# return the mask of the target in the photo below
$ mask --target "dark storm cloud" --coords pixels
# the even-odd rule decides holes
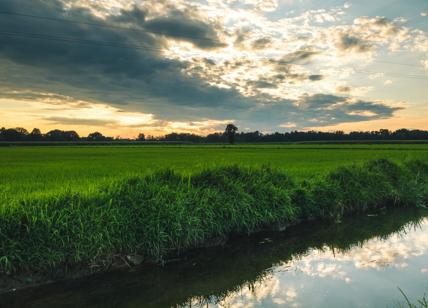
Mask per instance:
[[[232,109],[247,106],[252,102],[246,102],[235,90],[225,90],[207,84],[202,80],[183,75],[182,70],[187,63],[163,58],[161,54],[163,39],[146,31],[130,31],[113,27],[119,21],[125,24],[139,22],[145,26],[146,12],[137,13],[135,8],[131,11],[122,11],[121,15],[105,20],[93,16],[90,12],[83,9],[71,9],[66,11],[60,1],[24,0],[1,0],[0,11],[15,12],[24,12],[34,15],[75,20],[85,20],[85,23],[56,22],[49,20],[3,15],[0,19],[0,28],[10,35],[0,35],[1,81],[10,85],[17,84],[30,88],[59,93],[81,99],[99,100],[116,104],[144,104],[144,111],[157,112],[163,111],[167,113],[175,112],[174,107],[181,106],[208,108],[225,105]],[[197,29],[208,37],[215,37],[214,32],[203,23],[199,23],[193,19],[187,20],[184,14],[175,13],[171,20],[184,25],[181,30],[191,31]],[[167,19],[159,20],[153,19],[150,25],[153,29],[157,26],[172,24]],[[109,27],[94,27],[87,23],[104,25]],[[171,35],[180,35],[176,28]]]
[[[281,123],[291,122],[296,124],[296,129],[327,126],[347,122],[356,122],[380,119],[388,118],[396,111],[400,110],[400,108],[394,108],[383,104],[363,101],[353,101],[347,97],[331,95],[318,94],[314,95],[304,95],[296,100],[283,100],[275,103],[262,105],[256,107],[250,112],[245,115],[245,119],[254,123],[260,126],[265,125],[270,122]]]
[[[220,29],[216,29],[213,25],[206,22],[193,16],[190,16],[189,12],[185,12],[174,9],[169,11],[167,15],[158,17],[151,17],[150,13],[136,6],[128,10],[121,10],[120,15],[112,17],[111,20],[121,23],[131,25],[145,30],[149,33],[156,35],[161,35],[172,38],[190,42],[199,48],[208,49],[224,47],[225,45],[218,36]]]
[[[144,10],[135,6],[131,9],[127,9],[129,10],[122,9],[119,14],[120,15],[111,17],[111,20],[122,23],[128,23],[134,26],[143,26],[147,16],[147,12]]]
[[[197,47],[209,49],[212,48],[224,47],[225,45],[219,38],[216,31],[211,25],[199,20],[191,19],[187,18],[181,11],[173,11],[169,16],[156,18],[147,21],[144,25],[147,30],[157,34],[162,34],[169,37],[191,42]]]
[[[344,101],[346,98],[333,95],[318,94],[310,96],[306,95],[302,97],[299,101],[299,105],[307,109],[317,110],[319,109],[321,110],[332,106]]]
[[[307,110],[306,114],[306,118],[309,119],[313,118],[324,125],[329,125],[344,122],[354,122],[388,118],[392,116],[394,112],[402,109],[379,103],[366,101],[354,101],[347,97],[333,95],[317,94],[310,96],[305,95],[298,100],[298,105],[300,109]]]
[[[321,94],[311,95],[312,96],[305,95],[301,97],[298,101],[298,105],[305,109],[308,109],[316,111],[321,110],[330,110],[339,111],[344,113],[363,112],[370,112],[373,114],[367,117],[373,116],[380,118],[389,117],[396,111],[402,109],[388,106],[384,104],[380,103],[359,100],[355,102],[347,97],[332,95]]]
[[[402,108],[392,108],[383,104],[363,101],[359,101],[357,102],[346,106],[345,110],[349,111],[350,112],[371,112],[376,115],[380,117],[385,118],[392,116],[394,112],[399,110]]]

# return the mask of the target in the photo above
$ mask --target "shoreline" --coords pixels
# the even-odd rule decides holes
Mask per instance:
[[[297,183],[282,172],[266,167],[258,168],[226,167],[206,170],[187,178],[171,171],[166,171],[143,177],[136,177],[115,183],[106,188],[101,188],[97,194],[88,196],[70,192],[63,195],[23,201],[0,213],[0,225],[5,226],[0,236],[0,272],[3,277],[2,285],[10,285],[12,281],[26,280],[29,287],[49,281],[56,282],[61,275],[65,279],[80,277],[123,267],[165,262],[194,249],[206,247],[212,241],[213,246],[220,244],[234,234],[252,234],[264,229],[282,229],[304,224],[311,220],[337,222],[344,217],[355,214],[371,214],[385,207],[417,207],[425,205],[428,200],[428,164],[418,161],[413,161],[398,165],[387,160],[376,160],[357,166],[340,168],[323,177]],[[1,294],[8,287],[2,287]]]
[[[54,301],[62,304],[64,294],[79,294],[68,302],[68,306],[81,306],[80,295],[86,294],[87,288],[91,289],[90,293],[114,294],[119,286],[130,283],[133,289],[150,288],[138,297],[141,302],[152,299],[149,294],[165,287],[164,283],[171,280],[171,284],[187,284],[190,289],[184,292],[182,300],[208,291],[198,283],[198,279],[194,280],[192,272],[196,274],[202,271],[204,276],[209,280],[209,285],[219,286],[213,290],[209,289],[210,294],[227,294],[241,287],[247,283],[259,279],[272,265],[285,262],[306,253],[312,249],[320,249],[326,245],[340,252],[345,251],[350,247],[363,245],[367,241],[377,237],[391,236],[415,227],[423,220],[427,219],[428,211],[424,209],[412,208],[394,208],[387,211],[380,211],[376,216],[364,214],[345,217],[342,223],[333,223],[326,221],[315,221],[290,227],[285,232],[271,231],[261,231],[250,236],[242,235],[233,236],[222,246],[194,249],[185,253],[181,259],[164,265],[145,264],[131,268],[121,268],[89,275],[77,276],[35,285],[27,285],[14,291],[0,293],[0,301],[11,307],[20,307],[27,304],[31,298],[38,302],[34,307],[42,307],[44,303]],[[170,302],[166,298],[163,306],[172,306],[175,302]],[[182,272],[191,273],[182,277]],[[152,285],[153,278],[157,282]],[[379,225],[384,226],[379,229]]]

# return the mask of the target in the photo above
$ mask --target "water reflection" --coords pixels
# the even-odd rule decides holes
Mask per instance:
[[[426,258],[428,254],[428,218],[408,225],[386,238],[382,236],[363,241],[344,249],[339,249],[325,245],[320,248],[311,248],[306,252],[300,255],[296,255],[290,260],[281,262],[265,272],[265,277],[254,283],[244,285],[238,292],[232,292],[217,301],[211,299],[208,303],[195,298],[182,306],[186,306],[257,307],[280,306],[299,307],[318,306],[333,307],[342,307],[345,303],[353,307],[365,306],[370,307],[386,306],[392,303],[392,299],[396,297],[396,286],[403,284],[409,286],[412,290],[417,285],[422,286],[420,296],[428,289],[428,275],[421,275],[428,272],[427,268],[428,262]],[[368,298],[381,290],[377,298]],[[339,287],[343,289],[341,293],[333,291]],[[405,279],[414,279],[409,285]],[[361,294],[361,298],[354,295],[356,291]],[[383,284],[372,283],[376,280]],[[327,288],[321,285],[327,283]],[[345,294],[346,298],[340,298]],[[330,299],[332,303],[327,304]]]
[[[401,299],[396,287],[400,286],[411,296],[419,297],[428,290],[428,220],[424,218],[428,212],[397,210],[391,213],[372,217],[363,217],[347,220],[340,224],[308,224],[294,228],[280,234],[260,234],[251,238],[238,238],[229,242],[226,247],[194,252],[184,261],[169,264],[163,268],[151,267],[132,272],[118,272],[101,275],[88,279],[82,279],[0,296],[0,302],[9,307],[27,306],[38,307],[232,307],[275,307],[279,306],[302,307],[314,306],[335,307],[350,307],[389,307],[394,299]]]

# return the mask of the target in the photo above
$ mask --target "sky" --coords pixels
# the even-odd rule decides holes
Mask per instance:
[[[295,130],[347,131],[408,128],[428,130],[428,0],[358,0],[350,1],[328,0],[190,0],[1,0],[0,5],[0,126],[11,127],[39,128],[45,132],[51,129],[75,130],[83,136],[96,130],[111,136],[134,137],[142,132],[148,135],[161,135],[172,131],[205,134],[224,129],[227,123],[233,122],[243,131],[281,132]]]

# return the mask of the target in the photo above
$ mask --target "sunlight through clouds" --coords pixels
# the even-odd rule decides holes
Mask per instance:
[[[204,123],[209,120],[224,123],[232,118],[239,125],[255,129],[268,126],[269,130],[290,129],[286,123],[292,122],[295,129],[306,129],[315,121],[322,130],[338,124],[371,121],[378,128],[375,120],[388,119],[398,121],[398,110],[393,106],[400,102],[406,102],[405,106],[413,116],[421,113],[423,82],[428,79],[427,70],[428,37],[425,29],[418,28],[398,10],[385,16],[355,3],[336,1],[324,8],[313,1],[271,1],[248,0],[168,1],[79,0],[67,1],[55,0],[53,5],[38,1],[30,3],[46,15],[77,21],[68,23],[29,18],[25,23],[5,17],[0,22],[1,27],[13,31],[24,31],[26,26],[38,31],[71,37],[79,33],[81,39],[91,41],[92,46],[83,44],[62,44],[49,40],[34,41],[40,54],[26,49],[19,41],[4,37],[0,48],[1,86],[9,91],[46,92],[72,97],[72,99],[99,103],[125,112],[147,114],[153,117],[142,122],[171,123]],[[361,100],[390,110],[374,117],[370,109],[353,112],[327,116],[324,109],[315,120],[314,109],[295,109],[296,104],[303,95],[316,97],[329,96],[344,96],[348,101]],[[140,119],[130,116],[114,119],[122,127],[138,126]],[[175,124],[164,129],[195,129],[202,132],[207,128]],[[20,10],[12,0],[5,0],[0,6]],[[133,132],[120,128],[116,133],[131,136]],[[63,122],[57,120],[58,125],[70,123],[74,115]],[[399,91],[398,86],[404,83],[409,90]],[[146,126],[154,129],[158,132],[161,125]],[[119,46],[103,46],[105,41]],[[265,120],[270,114],[275,115],[269,122]],[[417,97],[409,93],[421,93]]]
[[[0,98],[0,108],[4,108],[7,112],[3,118],[4,123],[11,122],[18,117],[25,120],[25,118],[31,119],[34,125],[44,127],[53,128],[60,125],[72,128],[79,126],[82,132],[87,133],[91,132],[96,129],[111,132],[119,131],[125,129],[132,132],[136,135],[142,130],[149,130],[161,134],[165,134],[171,131],[179,132],[203,134],[208,134],[216,131],[232,120],[221,121],[208,119],[193,122],[167,121],[156,119],[153,114],[147,114],[139,112],[128,112],[116,107],[101,103],[88,102],[82,101],[75,101],[68,97],[57,96],[49,93],[36,93],[40,98],[36,101],[33,100],[35,93],[27,93],[17,92],[15,96],[19,96],[20,104],[13,108],[3,107],[11,101],[8,99]]]

